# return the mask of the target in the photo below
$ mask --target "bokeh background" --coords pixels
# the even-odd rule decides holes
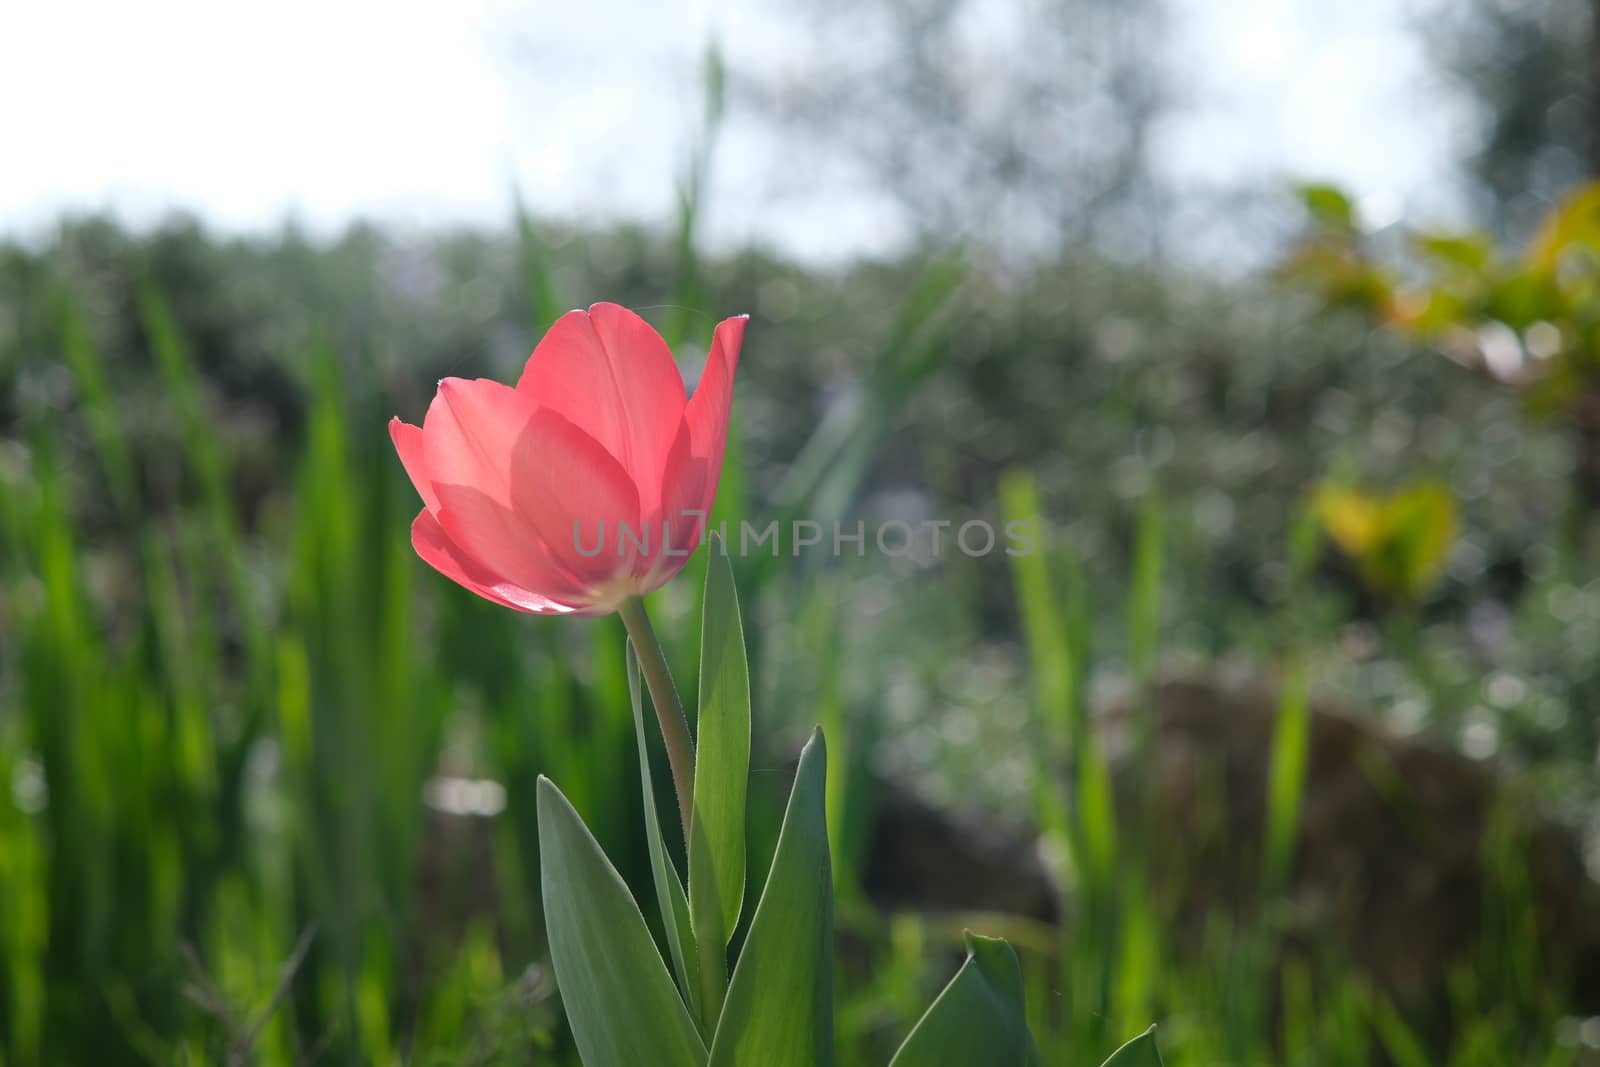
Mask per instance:
[[[606,298],[641,309],[671,340],[692,383],[719,318],[751,312],[719,513],[733,521],[1036,520],[1042,551],[1026,558],[939,551],[739,559],[756,698],[754,855],[768,854],[785,771],[813,722],[827,728],[840,937],[840,1062],[882,1064],[958,961],[963,927],[1009,937],[1023,956],[1031,1020],[1050,1064],[1091,1063],[1153,1019],[1170,1064],[1600,1064],[1600,193],[1600,38],[1593,6],[1574,1],[814,0],[711,5],[59,3],[0,8],[0,1064],[574,1064],[540,930],[533,783],[542,772],[561,784],[636,890],[649,883],[619,624],[521,617],[473,599],[420,564],[406,541],[417,502],[388,445],[388,416],[419,418],[439,376],[512,376],[557,313]],[[693,691],[698,583],[695,565],[651,604],[686,689]]]

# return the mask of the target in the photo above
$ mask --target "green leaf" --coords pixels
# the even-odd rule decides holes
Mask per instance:
[[[1356,218],[1354,206],[1348,196],[1335,186],[1323,184],[1303,184],[1296,191],[1303,205],[1316,221],[1327,226],[1340,229],[1351,229],[1355,227]]]
[[[1521,331],[1542,320],[1557,320],[1565,314],[1566,301],[1559,285],[1551,276],[1528,272],[1522,272],[1495,280],[1489,287],[1483,312],[1488,318],[1497,320],[1514,330]]]
[[[1475,233],[1459,234],[1437,234],[1421,233],[1411,238],[1419,251],[1446,264],[1462,268],[1468,271],[1479,271],[1489,264],[1494,252],[1494,245],[1487,235]]]
[[[538,820],[544,907],[550,949],[565,1012],[584,1067],[633,1067],[645,1063],[667,1067],[702,1067],[706,1061],[705,1047],[653,941],[643,917],[626,886],[567,799],[550,780],[541,776],[538,782]]]
[[[974,1064],[1011,1064],[1036,1067],[1042,1062],[1026,1024],[1021,971],[1015,951],[1003,940],[986,938],[969,933],[965,936],[969,954],[966,962],[920,1020],[892,1060],[889,1067],[970,1067]]]
[[[1157,1050],[1155,1039],[1156,1026],[1152,1026],[1142,1034],[1120,1047],[1105,1063],[1102,1067],[1162,1067],[1162,1061]]]
[[[699,1015],[699,979],[687,898],[678,874],[665,848],[660,828],[649,762],[638,659],[630,642],[627,649],[627,673],[640,761],[641,784],[652,873],[671,958],[680,989],[692,1013]]]
[[[707,567],[703,613],[693,819],[689,845],[689,900],[694,932],[704,954],[712,946],[724,950],[734,932],[741,912],[745,875],[745,811],[751,734],[749,673],[731,564],[719,538],[713,535],[707,546]]]
[[[833,889],[826,820],[826,746],[819,728],[803,750],[768,878],[735,969],[712,1045],[710,1064],[716,1067],[757,1064],[767,1067],[826,1067],[834,1062],[833,1005]]]

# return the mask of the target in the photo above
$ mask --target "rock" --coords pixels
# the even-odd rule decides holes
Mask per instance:
[[[1423,739],[1398,736],[1353,710],[1313,701],[1299,841],[1285,899],[1271,909],[1274,922],[1282,923],[1288,948],[1322,960],[1331,946],[1397,1000],[1421,1006],[1448,1004],[1450,970],[1503,949],[1506,939],[1495,923],[1525,923],[1533,938],[1541,981],[1567,981],[1576,1012],[1600,1012],[1600,890],[1584,869],[1577,837],[1569,828],[1541,815],[1534,800],[1495,767]],[[1273,687],[1201,676],[1169,679],[1156,686],[1150,704],[1158,721],[1155,764],[1155,889],[1188,934],[1198,939],[1209,915],[1224,914],[1248,923],[1261,914],[1261,872],[1270,749],[1280,701]],[[1124,811],[1136,793],[1129,704],[1099,720]]]
[[[884,911],[909,910],[936,912],[999,912],[1050,920],[1057,916],[1059,896],[1029,835],[1017,829],[992,825],[938,808],[908,787],[882,779],[873,785],[872,824],[860,871],[861,887],[876,906]]]

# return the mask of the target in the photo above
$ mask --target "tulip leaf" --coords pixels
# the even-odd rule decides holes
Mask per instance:
[[[1162,1067],[1162,1061],[1157,1048],[1155,1038],[1156,1026],[1151,1026],[1144,1033],[1121,1046],[1101,1067]]]
[[[627,651],[627,674],[638,746],[647,838],[653,878],[672,963],[682,993],[692,1013],[699,1017],[699,980],[688,903],[682,883],[663,842],[650,769],[638,660],[630,642]]]
[[[1040,1056],[1026,1025],[1021,969],[1016,954],[1007,942],[967,933],[966,940],[969,955],[965,963],[919,1021],[892,1060],[889,1067],[970,1067],[974,1064],[1014,1064],[1023,1067],[1040,1067]]]
[[[541,776],[538,782],[538,822],[544,908],[550,951],[565,1012],[584,1067],[633,1067],[647,1063],[664,1067],[703,1067],[707,1059],[704,1045],[627,887],[567,799],[550,780]]]
[[[833,1006],[833,899],[826,816],[826,746],[819,728],[802,753],[768,878],[735,967],[712,1043],[710,1067],[758,1064],[767,1067],[829,1067],[834,1061]]]
[[[689,844],[689,900],[693,927],[704,960],[713,950],[722,954],[735,931],[741,911],[745,877],[745,813],[751,731],[749,673],[732,567],[720,539],[713,535],[708,542],[703,614],[693,818]]]

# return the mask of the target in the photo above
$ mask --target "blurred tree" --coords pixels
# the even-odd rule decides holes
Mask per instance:
[[[1561,419],[1571,432],[1571,489],[1566,546],[1579,554],[1600,552],[1600,180],[1581,185],[1541,219],[1535,234],[1520,251],[1499,247],[1483,233],[1408,232],[1410,263],[1391,264],[1378,256],[1349,199],[1331,186],[1307,186],[1300,191],[1312,224],[1282,262],[1279,277],[1318,294],[1328,307],[1362,310],[1401,335],[1429,344],[1459,363],[1518,390],[1528,414]]]
[[[1162,0],[878,0],[811,0],[795,7],[794,63],[782,70],[741,70],[739,88],[766,115],[816,153],[790,180],[808,181],[806,167],[822,167],[835,160],[862,173],[864,187],[887,197],[914,239],[962,240],[1015,251],[1047,251],[1086,237],[1123,249],[1148,250],[1156,238],[1146,166],[1148,134],[1167,102],[1165,67],[1160,58],[1165,20]]]
[[[1459,85],[1478,119],[1478,131],[1462,161],[1474,181],[1483,217],[1497,229],[1521,236],[1529,232],[1548,206],[1588,174],[1600,174],[1600,93],[1600,49],[1593,26],[1600,13],[1594,0],[1473,0],[1469,3],[1436,3],[1424,23],[1424,34],[1441,69]]]

